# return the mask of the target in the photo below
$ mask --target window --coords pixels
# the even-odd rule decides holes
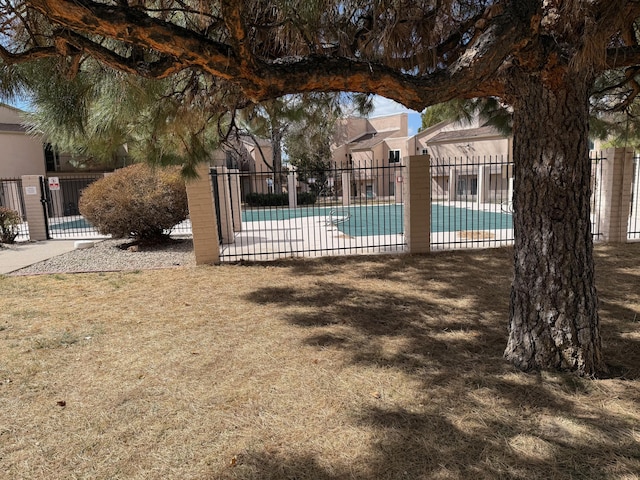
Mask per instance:
[[[390,150],[389,153],[389,163],[396,163],[400,162],[400,150]]]
[[[428,149],[424,148],[422,150],[422,155],[427,155],[428,153]]]
[[[374,198],[374,196],[373,185],[369,184],[367,184],[365,188],[366,194],[366,198]]]
[[[52,172],[59,171],[60,167],[59,155],[57,151],[51,144],[47,143],[44,147],[44,153],[46,169],[47,172]]]
[[[456,194],[460,196],[477,195],[477,184],[478,182],[477,177],[466,176],[468,177],[458,177],[457,189]]]

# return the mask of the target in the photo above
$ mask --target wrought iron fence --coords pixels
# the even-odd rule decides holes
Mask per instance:
[[[109,237],[100,234],[90,222],[82,216],[79,210],[79,204],[82,193],[90,184],[102,178],[102,174],[89,176],[51,177],[44,182],[43,189],[45,193],[44,200],[46,207],[49,237],[53,239],[94,238],[104,238]],[[190,220],[186,220],[165,231],[166,234],[184,236],[191,235],[192,231]],[[55,181],[50,181],[52,177]]]
[[[48,224],[49,237],[55,239],[86,238],[97,238],[102,236],[97,231],[79,212],[79,201],[84,189],[97,180],[104,177],[101,175],[92,175],[90,176],[56,177],[50,177],[43,185]]]
[[[513,163],[505,156],[438,158],[431,159],[431,196],[432,200],[431,223],[431,244],[433,249],[484,247],[493,247],[510,244],[513,240],[512,207],[513,173]]]
[[[22,185],[22,180],[19,178],[6,178],[4,179],[0,179],[0,206],[16,211],[20,216],[23,222],[19,225],[18,233],[16,240],[29,240],[29,234]]]
[[[432,249],[487,247],[493,247],[511,244],[513,240],[512,202],[513,190],[513,164],[507,156],[485,156],[487,157],[438,158],[431,160],[431,174],[432,214],[431,219]],[[595,155],[590,159],[592,163],[591,178],[591,230],[594,241],[601,239],[601,210],[603,191],[600,185],[604,157]]]
[[[402,187],[404,166],[387,166],[343,169],[339,168],[301,170],[252,172],[219,168],[212,171],[221,245],[221,261],[264,260],[293,256],[309,257],[342,254],[373,253],[404,250],[403,198]]]

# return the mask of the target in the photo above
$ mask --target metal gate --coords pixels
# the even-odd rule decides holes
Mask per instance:
[[[42,188],[43,195],[42,200],[45,210],[45,216],[47,224],[48,237],[54,239],[77,238],[91,238],[102,237],[97,231],[79,212],[79,202],[83,189],[104,176],[99,174],[90,176],[56,177],[50,177],[43,181]]]
[[[221,261],[256,260],[269,260],[286,257],[312,257],[345,254],[366,254],[384,252],[396,252],[405,250],[402,180],[405,167],[401,165],[340,169],[314,169],[313,173],[299,171],[255,172],[219,168],[212,171],[212,177],[218,222],[218,230],[221,241],[220,252]]]

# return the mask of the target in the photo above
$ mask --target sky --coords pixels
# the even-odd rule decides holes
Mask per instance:
[[[408,109],[402,105],[394,101],[379,96],[375,96],[373,101],[375,107],[373,112],[370,116],[372,118],[400,113],[408,113],[408,135],[411,136],[415,135],[421,125],[421,120],[420,113],[413,110]]]

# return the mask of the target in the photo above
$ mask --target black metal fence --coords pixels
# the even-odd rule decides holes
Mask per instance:
[[[217,168],[212,173],[219,225],[218,229],[221,240],[221,261],[264,260],[294,256],[310,257],[328,255],[402,251],[405,247],[404,235],[402,186],[404,166],[387,166],[343,169],[337,168],[275,172],[270,171],[252,172]]]
[[[18,234],[15,240],[29,240],[29,234],[26,216],[26,212],[23,193],[22,182],[21,178],[5,178],[0,180],[0,206],[16,211],[20,215],[22,222],[19,227]]]
[[[513,186],[513,164],[507,156],[487,156],[481,157],[436,158],[431,160],[431,179],[432,213],[431,218],[432,248],[437,249],[483,247],[494,247],[511,244],[513,240],[512,204]],[[601,237],[601,210],[603,190],[600,186],[604,157],[595,154],[591,159],[592,164],[591,179],[591,223],[593,240],[598,241]]]
[[[104,177],[103,173],[95,175],[64,177],[50,177],[44,181],[43,186],[44,196],[43,200],[46,206],[49,237],[53,239],[99,238],[104,238],[108,236],[101,235],[90,222],[82,216],[79,210],[79,204],[82,193],[90,184]],[[192,234],[190,219],[187,219],[164,233],[174,235],[187,236]]]
[[[477,156],[473,157],[438,158],[431,159],[431,244],[433,249],[468,248],[480,246],[494,247],[513,243],[512,207],[513,165],[507,156]]]
[[[49,177],[43,184],[43,195],[46,208],[49,237],[53,239],[92,238],[102,237],[97,231],[79,212],[79,201],[84,189],[97,180],[104,177],[101,175],[92,175],[90,176],[56,177]]]

